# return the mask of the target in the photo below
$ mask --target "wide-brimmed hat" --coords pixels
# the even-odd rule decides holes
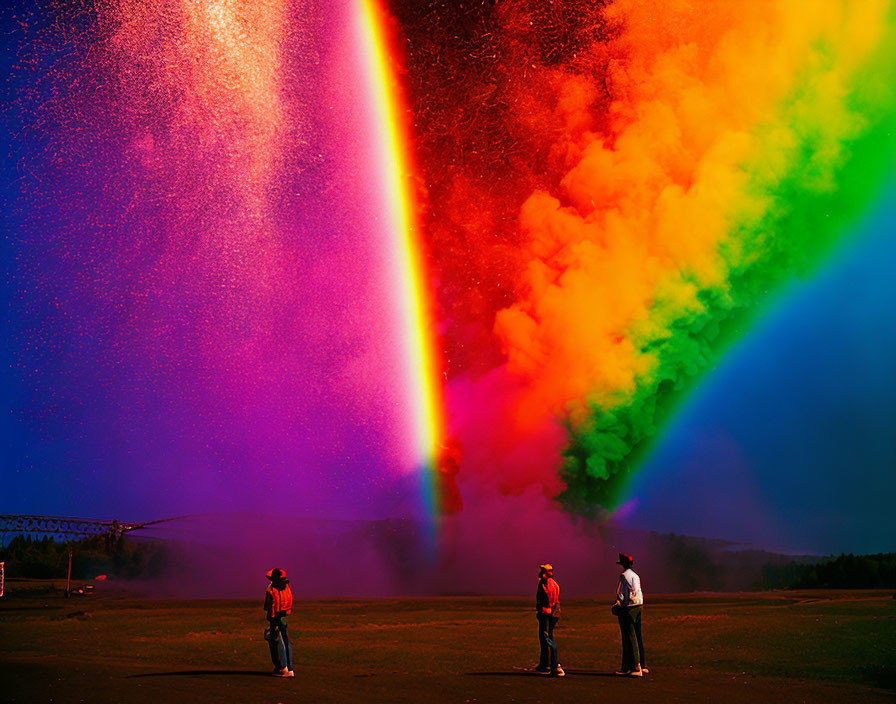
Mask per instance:
[[[278,581],[286,578],[286,574],[284,570],[280,568],[273,568],[266,573],[267,578],[272,581]]]
[[[553,567],[550,563],[546,563],[539,566],[542,571],[549,572],[553,572]]]
[[[630,555],[623,553],[618,554],[619,559],[616,564],[624,566],[630,566],[633,564],[634,558]]]

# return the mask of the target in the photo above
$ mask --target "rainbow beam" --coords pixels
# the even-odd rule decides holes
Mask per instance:
[[[411,377],[409,381],[412,424],[426,507],[431,516],[439,505],[438,484],[435,480],[445,426],[441,393],[439,356],[435,338],[432,305],[427,297],[426,274],[419,224],[417,220],[418,202],[411,177],[414,171],[404,99],[396,68],[400,66],[394,29],[383,9],[373,0],[358,0],[358,23],[363,55],[366,59],[378,130],[382,137],[379,152],[379,171],[387,192],[389,225],[397,254],[397,268],[394,274],[402,307],[401,314],[406,344],[404,352]]]

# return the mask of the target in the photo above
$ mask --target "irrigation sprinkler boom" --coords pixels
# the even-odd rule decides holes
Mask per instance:
[[[116,540],[126,533],[153,525],[181,519],[188,516],[181,516],[137,523],[121,522],[117,520],[88,519],[71,517],[28,515],[0,515],[0,535],[9,533],[25,535],[36,534],[47,534],[65,536],[92,536],[107,535]]]
[[[6,534],[29,535],[41,534],[56,535],[69,539],[79,536],[106,536],[109,546],[113,548],[124,534],[150,526],[188,517],[182,516],[137,523],[121,522],[115,519],[110,520],[52,516],[28,515],[7,515],[0,515],[0,535],[3,539],[0,544],[5,544]],[[71,575],[73,548],[69,543],[65,596],[71,595]]]

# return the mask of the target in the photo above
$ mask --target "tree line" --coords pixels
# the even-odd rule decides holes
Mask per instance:
[[[158,576],[163,572],[167,561],[165,547],[161,541],[142,539],[137,540],[124,536],[114,540],[109,536],[94,536],[72,541],[57,540],[54,535],[37,538],[22,535],[14,537],[5,547],[0,548],[0,561],[5,562],[5,576],[37,579],[66,577],[68,565],[68,550],[72,548],[72,577],[76,579],[92,579],[99,575],[133,578],[142,578]]]
[[[762,569],[762,588],[767,589],[805,589],[828,588],[834,589],[883,588],[896,588],[896,553],[878,553],[865,555],[842,554],[837,557],[831,557],[824,561],[809,564],[792,561],[783,565],[767,564]]]
[[[794,559],[768,552],[748,550],[729,551],[709,540],[676,535],[651,533],[646,548],[650,554],[657,588],[663,591],[746,591],[777,589],[823,589],[896,588],[896,552],[862,555],[847,554],[814,559],[803,556]],[[91,579],[101,574],[125,578],[152,578],[162,576],[172,564],[173,556],[171,546],[160,540],[129,537],[93,536],[74,541],[65,541],[52,537],[15,536],[5,547],[0,548],[0,561],[5,561],[6,577],[39,578],[60,578],[66,575],[69,546],[73,551],[72,578]]]

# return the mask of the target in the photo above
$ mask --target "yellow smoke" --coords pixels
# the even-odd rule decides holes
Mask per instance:
[[[738,223],[754,221],[775,207],[774,185],[798,167],[805,169],[806,189],[833,189],[832,171],[845,157],[840,143],[862,129],[862,122],[846,108],[852,76],[878,42],[890,8],[884,0],[857,3],[811,2],[694,3],[675,0],[646,3],[635,0],[618,0],[608,11],[624,24],[622,36],[610,49],[611,130],[604,134],[586,132],[573,139],[564,135],[562,147],[574,163],[554,192],[536,191],[524,204],[519,221],[528,239],[524,290],[515,304],[497,313],[495,331],[507,356],[507,369],[519,380],[521,391],[515,405],[516,424],[537,426],[549,418],[571,417],[574,423],[585,413],[585,400],[606,409],[623,402],[656,366],[656,355],[646,346],[662,342],[672,322],[700,311],[698,289],[725,287],[732,255],[742,266],[764,246],[761,241],[744,246],[730,237]],[[562,107],[570,125],[586,124],[591,104],[589,91],[571,90]],[[804,165],[800,149],[809,130],[818,149]],[[721,244],[728,246],[728,261],[719,253]]]

